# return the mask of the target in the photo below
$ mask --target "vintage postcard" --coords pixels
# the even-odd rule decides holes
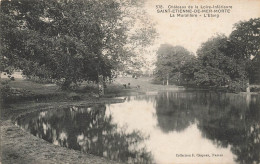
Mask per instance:
[[[0,71],[1,113],[0,164],[75,163],[103,164],[127,163],[146,164],[150,163],[163,164],[260,164],[260,0],[255,0],[0,0]]]

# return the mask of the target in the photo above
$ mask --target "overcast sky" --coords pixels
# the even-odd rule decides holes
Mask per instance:
[[[231,33],[234,22],[235,23],[242,20],[248,20],[251,18],[255,18],[260,17],[260,12],[259,8],[260,4],[260,0],[147,0],[145,7],[145,9],[150,16],[153,21],[157,23],[156,28],[159,35],[158,39],[153,47],[154,51],[158,48],[160,44],[168,43],[169,44],[182,46],[194,53],[196,53],[196,51],[202,43],[206,41],[217,33],[223,33],[228,36]],[[225,5],[232,6],[231,13],[227,14],[220,14],[220,18],[206,18],[202,17],[196,18],[174,18],[169,16],[169,13],[157,13],[156,5],[163,5],[167,9],[169,5],[218,5]],[[150,54],[151,56],[155,56],[155,54]]]

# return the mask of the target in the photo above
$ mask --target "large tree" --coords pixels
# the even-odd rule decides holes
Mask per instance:
[[[234,25],[234,31],[230,34],[229,39],[229,45],[228,43],[229,48],[228,55],[231,56],[237,60],[240,60],[241,65],[242,65],[247,73],[247,79],[249,78],[252,83],[255,83],[260,81],[258,74],[259,74],[260,67],[259,63],[260,49],[260,18],[254,18],[256,19],[251,19],[248,21],[241,21]]]
[[[254,18],[256,19],[251,19],[248,21],[241,21],[235,24],[233,28],[234,29],[230,35],[229,38],[229,45],[228,43],[229,48],[228,55],[238,59],[248,60],[258,55],[259,55],[260,49],[260,18]]]
[[[140,9],[137,1],[95,0],[63,0],[59,1],[53,0],[35,0],[31,1],[15,0],[5,0],[1,2],[1,42],[2,46],[1,51],[2,64],[1,71],[10,71],[11,66],[17,69],[22,69],[24,74],[28,76],[36,76],[42,78],[47,78],[57,80],[66,88],[72,83],[80,82],[84,80],[99,81],[99,74],[106,78],[112,78],[112,72],[120,66],[125,61],[130,59],[132,53],[129,53],[129,46],[126,46],[129,39],[128,32],[134,24],[136,18],[126,14],[131,9],[138,11]],[[144,42],[141,40],[142,44],[150,43],[152,37],[145,38],[147,35],[143,35]],[[142,31],[143,34],[150,33],[153,28],[151,27]]]
[[[197,74],[197,78],[201,82],[199,84],[205,85],[206,84],[210,86],[221,86],[229,84],[232,81],[242,81],[246,79],[246,73],[244,68],[244,64],[243,62],[242,64],[240,60],[237,60],[233,57],[229,56],[228,52],[230,48],[229,46],[228,48],[228,39],[226,36],[222,35],[218,35],[218,36],[211,38],[206,42],[202,44],[201,48],[197,50],[198,59],[201,63],[203,67],[202,68]],[[201,81],[205,80],[202,84]],[[202,78],[202,77],[206,77],[207,78]],[[199,74],[204,74],[202,75]]]
[[[249,21],[241,22],[234,25],[234,30],[228,38],[224,35],[218,35],[209,39],[209,40],[202,44],[200,48],[197,51],[197,59],[195,64],[191,64],[187,63],[183,68],[182,72],[189,72],[185,74],[190,74],[190,81],[194,81],[195,85],[206,86],[215,86],[213,87],[227,86],[230,91],[238,92],[245,89],[248,85],[249,77],[253,77],[251,81],[258,77],[253,75],[256,74],[259,66],[256,64],[258,60],[257,59],[259,55],[260,42],[259,38],[260,24],[259,19],[250,19]]]
[[[180,80],[180,76],[181,76],[180,72],[182,65],[183,65],[187,62],[193,59],[194,57],[191,52],[180,46],[174,46],[167,44],[162,44],[159,48],[157,52],[156,71],[156,79],[160,81],[164,81],[168,80],[173,83],[178,83]]]

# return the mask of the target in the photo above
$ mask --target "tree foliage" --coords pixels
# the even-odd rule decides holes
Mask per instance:
[[[179,72],[180,81],[182,85],[189,85],[205,87],[225,87],[234,92],[245,91],[250,78],[252,82],[258,81],[259,76],[257,76],[259,68],[259,64],[260,42],[260,18],[255,19],[251,19],[248,21],[240,22],[234,25],[234,29],[228,38],[227,36],[219,34],[216,36],[209,39],[204,43],[201,46],[197,51],[197,58],[193,57],[192,60],[185,60],[168,55],[164,60],[161,59],[164,54],[173,54],[171,48],[164,48],[160,47],[158,51],[157,66],[159,76],[165,77],[165,75],[174,72]],[[184,62],[184,64],[180,63]]]
[[[250,83],[255,84],[260,84],[260,55],[257,56],[253,59],[249,69],[249,77]]]
[[[229,48],[228,55],[237,59],[242,59],[247,60],[258,55],[259,55],[260,47],[260,18],[255,18],[257,19],[251,19],[248,21],[241,21],[235,24],[233,28],[234,29],[230,35],[229,38],[229,45],[228,43]]]
[[[227,85],[231,82],[233,81],[246,80],[246,77],[245,64],[241,62],[241,60],[229,56],[227,52],[229,51],[230,47],[228,47],[228,40],[226,36],[222,35],[217,36],[210,39],[206,42],[202,44],[201,48],[197,51],[198,58],[201,63],[203,67],[204,72],[200,72],[208,75],[208,78],[206,79],[199,77],[200,81],[204,81],[208,86],[223,86]],[[203,83],[199,83],[199,85],[204,85]],[[198,71],[197,76],[199,73]]]
[[[185,64],[185,62],[191,61],[194,57],[189,51],[184,48],[180,46],[174,46],[167,44],[162,44],[159,48],[157,52],[156,71],[156,79],[162,81],[160,80],[164,80],[168,79],[172,82],[176,82],[180,80],[180,71],[181,67]]]
[[[132,54],[128,51],[132,50],[126,46],[131,38],[128,33],[133,26],[136,18],[132,15],[127,16],[126,12],[132,9],[136,11],[140,10],[139,3],[135,1],[123,0],[125,1],[107,0],[63,0],[59,1],[53,0],[35,0],[29,1],[17,0],[13,1],[3,0],[1,3],[1,50],[2,66],[0,70],[10,72],[10,67],[23,70],[23,73],[28,76],[36,76],[42,78],[48,78],[61,82],[62,85],[68,86],[72,83],[82,82],[83,80],[94,81],[98,81],[98,76],[102,74],[104,78],[113,78],[113,70],[116,70],[124,61],[129,60]],[[153,30],[152,26],[146,25],[150,28],[142,28],[142,38],[133,38],[133,40],[141,40],[140,43],[146,45],[150,43]]]

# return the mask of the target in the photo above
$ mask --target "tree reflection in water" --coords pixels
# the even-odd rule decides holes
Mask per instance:
[[[156,98],[156,112],[159,126],[164,132],[177,131],[181,131],[185,129],[196,121],[199,129],[202,131],[203,136],[213,141],[217,146],[224,147],[231,146],[231,150],[237,157],[235,162],[242,163],[260,163],[260,95],[252,95],[230,94],[226,93],[204,92],[162,92]]]
[[[195,144],[191,145],[187,145],[187,141],[194,139],[198,140],[208,146],[203,151],[213,151],[208,153],[217,153],[226,152],[226,162],[234,162],[234,156],[237,163],[260,163],[260,95],[236,94],[194,91],[175,91],[173,92],[162,92],[157,95],[148,95],[128,97],[124,103],[108,105],[98,105],[91,107],[71,107],[66,109],[52,110],[45,112],[31,114],[18,120],[18,124],[24,128],[29,129],[31,133],[52,143],[75,149],[116,160],[131,163],[148,163],[164,161],[164,157],[173,163],[177,160],[174,155],[180,151],[173,149],[177,147],[181,148],[186,146],[195,151],[200,151],[200,146]],[[197,163],[204,162],[204,158],[197,158]],[[121,127],[124,123],[128,125],[123,130]],[[222,158],[213,158],[213,160],[222,160]],[[147,133],[150,138],[143,135]],[[191,136],[184,136],[187,134]]]
[[[86,152],[100,156],[108,157],[110,159],[124,162],[135,163],[151,163],[152,160],[151,153],[147,152],[145,147],[141,146],[146,137],[143,137],[141,133],[137,131],[134,131],[130,133],[126,133],[124,129],[119,129],[116,124],[112,124],[112,115],[106,115],[106,109],[105,105],[98,105],[91,107],[78,107],[74,106],[66,109],[55,110],[51,110],[39,113],[33,113],[26,116],[26,118],[20,118],[16,123],[29,131],[34,135],[54,144]]]

